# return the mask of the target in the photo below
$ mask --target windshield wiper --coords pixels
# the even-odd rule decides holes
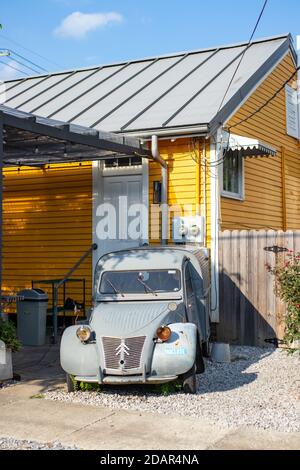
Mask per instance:
[[[137,279],[144,287],[147,294],[146,288],[149,292],[150,292],[155,296],[159,295],[144,281],[139,277]]]
[[[116,294],[121,295],[123,297],[124,297],[124,293],[118,290],[111,281],[107,278],[106,280],[112,288]]]

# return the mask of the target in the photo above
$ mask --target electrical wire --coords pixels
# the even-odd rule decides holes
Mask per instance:
[[[26,47],[14,40],[2,34],[0,34],[0,37],[10,42],[32,54],[33,54],[38,57],[49,63],[58,67],[61,69],[62,67],[61,65],[34,51]]]
[[[229,83],[224,95],[219,106],[218,111],[219,112],[222,106],[230,88],[233,81],[242,62],[244,58],[245,54],[250,47],[252,43],[252,40],[257,29],[265,9],[268,2],[268,0],[265,0],[254,28],[249,39],[248,43],[243,52],[237,65]]]
[[[31,66],[24,63],[20,61],[16,58],[10,55],[6,56],[9,57],[14,61],[12,62],[14,62],[34,72],[35,73],[39,74],[40,72],[37,70],[31,67]]]
[[[48,73],[48,70],[44,68],[32,61],[21,55],[13,50],[10,49],[9,51],[11,54],[20,58],[23,60],[24,60],[40,70]]]
[[[29,74],[28,73],[24,71],[19,69],[20,68],[15,67],[11,64],[4,61],[0,60],[0,64],[1,63],[10,68],[23,74],[27,76],[29,76]]]
[[[300,69],[299,65],[296,69],[283,84],[269,99],[264,102],[261,106],[244,118],[240,120],[236,123],[226,128],[227,131],[231,131],[230,130],[247,121],[260,112],[271,102],[272,102],[285,87],[297,74]]]

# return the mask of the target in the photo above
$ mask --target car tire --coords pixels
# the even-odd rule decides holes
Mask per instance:
[[[182,376],[182,386],[184,393],[191,394],[195,394],[197,391],[196,371],[196,366],[194,363],[194,366],[187,372]]]
[[[211,342],[208,340],[202,344],[202,353],[203,357],[209,358],[211,355]]]
[[[202,349],[200,345],[199,341],[197,342],[196,359],[195,363],[196,367],[196,374],[201,374],[205,372],[205,364],[203,358],[203,354]]]
[[[70,393],[76,391],[76,382],[70,374],[66,374],[66,378],[67,388],[68,393]]]

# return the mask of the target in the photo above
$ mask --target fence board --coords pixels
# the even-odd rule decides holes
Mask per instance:
[[[266,345],[265,338],[282,338],[284,333],[284,325],[285,305],[276,295],[274,289],[274,276],[267,272],[266,263],[274,267],[275,261],[287,256],[284,251],[277,254],[269,249],[275,246],[288,250],[300,251],[300,230],[296,231],[252,230],[248,231],[244,230],[227,230],[220,233],[220,322],[217,329],[218,340],[227,341],[233,344],[243,344],[261,346]]]

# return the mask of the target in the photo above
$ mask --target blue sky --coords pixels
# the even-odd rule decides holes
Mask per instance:
[[[248,40],[264,0],[216,0],[212,1],[202,0],[1,0],[0,21],[3,25],[3,29],[0,33],[0,48],[10,48],[51,71],[76,67],[86,67],[93,65],[162,54],[172,52],[195,49]],[[300,2],[296,0],[269,0],[267,7],[255,37],[263,37],[288,32],[294,35],[300,34]],[[10,38],[53,61],[57,64],[49,63],[8,41],[2,35]],[[15,71],[0,63],[0,79],[13,77]],[[26,70],[13,62],[13,58],[0,58],[3,61]]]

